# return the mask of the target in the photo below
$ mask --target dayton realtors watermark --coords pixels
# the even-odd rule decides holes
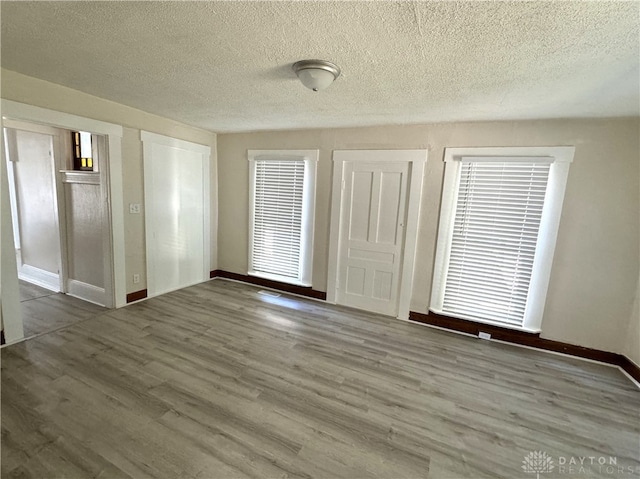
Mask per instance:
[[[623,476],[640,477],[640,465],[626,465],[619,462],[617,457],[613,456],[562,456],[554,457],[543,451],[532,451],[525,456],[523,460],[522,467],[523,471],[530,474],[536,474],[536,478],[540,479],[540,477],[550,473],[569,475],[591,475],[596,474],[602,477],[619,477]]]

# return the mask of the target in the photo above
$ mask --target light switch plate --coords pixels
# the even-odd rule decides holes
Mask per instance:
[[[129,206],[129,210],[130,214],[139,214],[141,211],[141,205],[138,203],[130,203]]]

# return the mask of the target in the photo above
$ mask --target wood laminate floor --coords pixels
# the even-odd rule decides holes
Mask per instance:
[[[522,469],[524,456],[533,451],[547,452],[554,462],[554,470],[539,477],[640,477],[640,390],[616,368],[532,350],[466,337],[384,317],[289,296],[269,297],[250,285],[216,280],[98,315],[55,332],[2,349],[2,477],[263,478],[443,478],[478,477],[534,478]],[[562,458],[611,457],[625,469],[612,474],[591,464],[572,474],[560,469]]]
[[[108,309],[68,295],[54,292],[33,284],[20,280],[19,289],[23,320],[25,338],[56,330],[90,318],[109,310]]]

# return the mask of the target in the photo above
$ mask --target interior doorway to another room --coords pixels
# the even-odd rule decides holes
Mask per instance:
[[[108,205],[109,201],[107,177],[107,142],[104,136],[87,132],[75,131],[22,121],[4,120],[4,141],[14,242],[25,336],[30,336],[62,327],[101,312],[113,306],[111,239]]]

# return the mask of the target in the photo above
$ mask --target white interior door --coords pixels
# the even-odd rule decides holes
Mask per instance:
[[[55,175],[56,167],[55,153],[58,131],[51,128],[38,125],[28,125],[25,129],[5,128],[5,134],[8,163],[9,186],[18,272],[20,278],[54,291],[62,291],[61,250],[59,226],[57,188]]]
[[[408,320],[411,300],[424,167],[427,155],[427,150],[335,150],[333,156],[334,165],[327,294],[327,301],[401,318]]]
[[[344,169],[343,211],[342,218],[337,299],[337,303],[390,315],[396,315],[398,311],[398,288],[402,261],[405,220],[407,200],[407,182],[409,165],[405,162],[347,162]]]
[[[145,215],[147,255],[147,282],[148,296],[153,296],[201,282],[208,279],[209,261],[209,148],[202,146],[149,133],[143,131],[144,151]]]

